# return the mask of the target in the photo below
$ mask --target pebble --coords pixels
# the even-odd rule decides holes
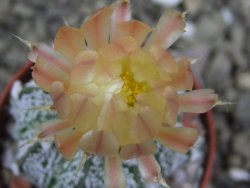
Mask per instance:
[[[239,101],[237,101],[235,112],[235,117],[238,122],[244,125],[248,128],[249,128],[250,116],[250,92],[243,94],[239,96]]]
[[[153,2],[160,4],[164,6],[170,7],[174,7],[178,5],[179,3],[183,1],[184,0],[153,0]]]
[[[230,166],[235,167],[242,167],[242,157],[236,152],[232,153],[229,157],[229,161],[228,159]]]
[[[33,8],[28,5],[30,4],[19,2],[21,3],[17,3],[14,5],[13,12],[15,12],[16,15],[26,18],[29,18],[33,16],[34,14],[34,9],[31,9]]]
[[[248,158],[246,159],[250,160],[250,149],[245,146],[244,148],[245,143],[250,143],[250,130],[244,130],[246,131],[242,131],[238,133],[234,134],[233,146],[233,150],[239,154],[243,157]],[[250,112],[248,115],[249,116]]]
[[[250,173],[242,169],[236,168],[231,168],[228,173],[229,173],[229,177],[236,181],[246,181],[250,182]]]
[[[250,90],[250,72],[241,72],[243,73],[238,73],[236,79],[237,84],[240,89],[246,90]]]
[[[200,40],[204,41],[205,39],[209,44],[213,44],[216,43],[218,39],[222,38],[223,28],[224,30],[224,25],[223,20],[221,15],[214,13],[206,13],[208,14],[198,21],[197,26],[197,36],[198,36]]]
[[[225,52],[221,51],[222,52],[217,52],[214,58],[207,66],[209,67],[205,73],[206,82],[209,84],[207,85],[213,88],[218,92],[222,92],[226,90],[227,88],[231,87],[232,81],[231,74],[232,64],[230,60]]]
[[[192,15],[197,13],[199,11],[202,4],[202,0],[184,0],[185,9],[189,11],[187,12]]]
[[[223,8],[221,12],[222,14],[223,19],[226,24],[231,24],[235,21],[233,20],[235,19],[233,14],[230,9],[225,7],[226,8]]]

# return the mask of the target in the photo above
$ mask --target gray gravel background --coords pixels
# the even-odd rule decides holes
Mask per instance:
[[[218,147],[217,148],[216,164],[214,168],[212,181],[210,187],[221,188],[250,188],[250,127],[250,58],[250,0],[211,0],[207,1],[203,0],[172,0],[172,2],[180,2],[173,4],[174,8],[184,11],[189,10],[187,18],[188,25],[186,34],[175,44],[174,48],[178,49],[178,54],[199,58],[195,71],[199,76],[205,87],[212,88],[218,92],[222,100],[236,103],[233,105],[218,107],[214,110],[217,124]],[[26,56],[28,49],[11,35],[15,34],[30,41],[41,41],[47,43],[52,43],[55,34],[58,27],[64,24],[63,17],[71,26],[79,26],[86,16],[111,1],[105,0],[56,0],[52,1],[38,0],[0,0],[0,91],[10,78],[27,60]],[[148,0],[132,0],[134,17],[144,21],[154,26],[165,7],[163,4],[158,4]]]

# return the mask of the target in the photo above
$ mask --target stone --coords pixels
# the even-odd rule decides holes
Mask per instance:
[[[242,157],[236,153],[232,153],[229,157],[229,166],[234,167],[241,167],[242,165]]]
[[[202,0],[184,0],[184,5],[186,10],[188,10],[188,13],[193,14],[195,14],[199,11],[202,4]]]
[[[167,7],[172,7],[176,6],[184,0],[153,0],[154,3],[157,3]]]
[[[30,7],[28,3],[16,3],[14,6],[13,11],[16,15],[26,18],[32,17],[34,15],[34,11],[31,6]]]
[[[221,51],[222,52],[217,52],[214,58],[207,66],[205,70],[205,76],[206,82],[210,88],[211,87],[214,88],[216,91],[221,92],[225,91],[226,89],[232,85],[232,79],[231,74],[232,64],[230,60],[225,52]]]
[[[217,41],[214,39],[218,39],[222,38],[223,28],[224,30],[224,24],[223,19],[221,15],[215,12],[213,14],[211,13],[210,12],[209,16],[203,17],[200,19],[199,20],[197,24],[197,38],[198,36],[201,41],[207,40],[206,41],[211,44],[215,44]]]
[[[231,137],[231,134],[230,129],[226,121],[225,117],[221,116],[223,115],[219,115],[217,116],[216,117],[216,129],[217,135],[219,135],[218,139],[219,143],[219,148],[228,147],[228,143]]]
[[[240,155],[248,159],[249,161],[250,159],[250,152],[249,148],[245,148],[247,147],[245,144],[250,142],[250,130],[245,130],[243,131],[242,131],[236,134],[234,134],[233,144],[233,148],[234,152],[236,152]]]
[[[235,112],[234,114],[237,121],[242,124],[246,126],[247,127],[249,127],[250,117],[250,92],[243,94],[239,96],[239,100],[237,101],[236,102],[236,107]]]
[[[243,169],[237,168],[231,168],[229,171],[229,177],[236,181],[250,181],[250,173]]]
[[[250,72],[241,72],[243,73],[238,73],[236,77],[236,81],[239,88],[245,90],[250,90]]]

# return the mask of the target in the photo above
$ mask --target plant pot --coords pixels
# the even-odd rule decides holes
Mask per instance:
[[[2,165],[4,149],[4,142],[6,139],[10,139],[10,137],[7,132],[7,127],[8,123],[11,118],[8,112],[9,98],[12,86],[15,81],[18,80],[22,81],[24,83],[31,79],[31,67],[33,63],[32,62],[28,62],[17,72],[7,84],[1,92],[0,97],[0,125],[0,187],[5,187],[16,188],[14,187],[23,188],[27,188],[31,187],[31,183],[30,185],[26,180],[21,178],[21,177],[12,176],[11,174],[6,174],[3,169],[3,163]],[[8,186],[6,180],[6,176],[8,176],[9,181]]]
[[[213,166],[215,158],[216,142],[215,128],[215,124],[212,112],[210,110],[209,112],[202,114],[199,115],[203,124],[204,128],[206,131],[207,151],[204,162],[204,169],[202,177],[200,182],[199,183],[199,187],[202,188],[206,188],[209,183],[211,177],[212,171]],[[13,84],[16,80],[20,80],[24,83],[30,80],[31,78],[31,67],[33,64],[32,62],[28,62],[16,73],[6,86],[2,92],[0,96],[0,125],[1,123],[0,130],[0,140],[9,139],[9,137],[6,130],[7,130],[7,124],[8,122],[11,118],[9,114],[7,109],[9,102],[9,98],[11,89]],[[0,169],[3,169],[2,162],[2,155],[4,151],[4,147],[1,140],[0,147],[0,161],[1,159],[0,165]],[[196,80],[194,78],[194,89],[196,89],[201,88],[201,84]],[[0,180],[3,179],[3,173],[4,172],[0,171]],[[0,181],[0,182],[0,186],[1,186],[1,184],[5,183]]]

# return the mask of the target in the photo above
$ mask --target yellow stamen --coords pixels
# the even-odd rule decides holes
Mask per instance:
[[[148,86],[146,82],[138,82],[134,79],[133,74],[129,71],[123,71],[123,73],[121,75],[121,79],[122,79],[124,83],[121,92],[121,94],[124,98],[128,106],[134,106],[136,102],[136,95],[140,94],[141,93],[145,92],[148,90]]]

